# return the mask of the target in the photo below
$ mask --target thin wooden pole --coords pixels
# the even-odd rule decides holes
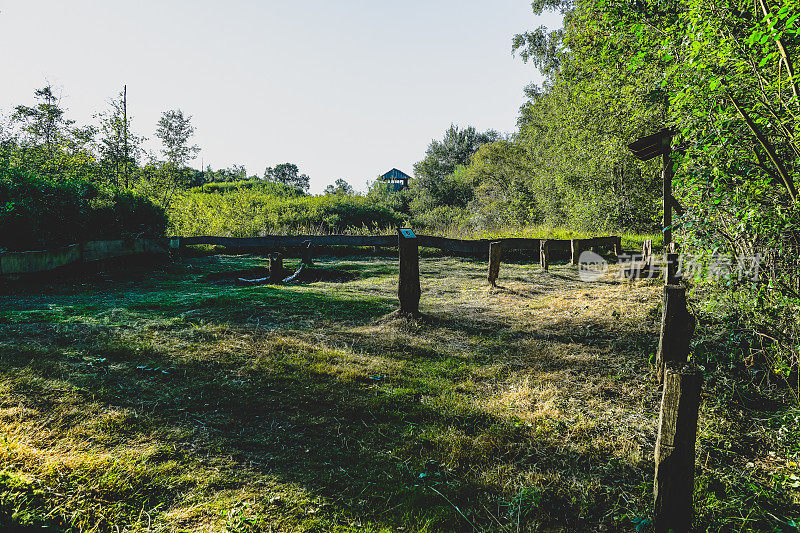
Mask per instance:
[[[501,259],[502,245],[500,241],[490,242],[489,249],[488,281],[492,287],[496,287],[496,281],[499,276],[499,271]]]
[[[123,130],[124,138],[124,173],[125,187],[129,187],[128,164],[128,131],[127,108],[127,86],[124,84],[123,93],[123,124],[124,132]]]
[[[419,315],[419,303],[421,292],[419,274],[419,259],[417,238],[406,236],[398,230],[399,268],[399,275],[398,294],[401,314],[415,315]]]
[[[549,240],[543,238],[540,242],[540,265],[543,270],[547,271],[549,267],[550,253],[550,245]]]
[[[690,367],[682,368],[678,365],[669,365],[666,369],[655,452],[654,509],[654,529],[656,533],[679,532],[690,532],[693,516],[693,502],[695,455],[695,447],[702,380],[702,374],[698,369]]]
[[[663,227],[664,245],[666,250],[672,240],[672,192],[673,162],[671,156],[671,151],[668,145],[662,157],[662,162],[663,166],[662,171],[663,207],[663,220],[662,218]],[[672,139],[669,137],[667,141],[668,142]]]

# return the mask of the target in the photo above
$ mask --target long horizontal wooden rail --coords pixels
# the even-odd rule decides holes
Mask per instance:
[[[50,270],[79,262],[86,262],[138,254],[167,253],[172,250],[194,245],[214,245],[235,248],[257,248],[274,249],[298,247],[309,241],[313,247],[338,246],[363,247],[397,247],[398,237],[393,235],[272,235],[270,236],[241,238],[210,236],[178,237],[149,239],[143,238],[106,241],[92,241],[49,250],[0,253],[0,275],[32,273]],[[539,252],[541,239],[513,238],[466,240],[424,235],[418,235],[418,246],[438,249],[448,253],[487,256],[490,242],[501,241],[503,250],[529,250]],[[552,252],[569,254],[571,250],[584,250],[594,247],[619,253],[620,237],[611,236],[571,241],[547,239]]]
[[[304,242],[310,241],[312,246],[349,246],[356,247],[371,246],[396,247],[398,240],[396,235],[380,235],[376,236],[360,235],[277,235],[242,238],[207,236],[179,237],[181,247],[195,245],[214,245],[241,248],[276,248],[301,246]],[[418,246],[439,249],[447,252],[479,255],[488,253],[489,242],[501,241],[503,250],[539,250],[541,239],[531,238],[511,238],[466,240],[424,235],[418,235]],[[615,236],[580,239],[583,249],[595,247],[612,250],[619,247],[620,238]],[[548,239],[552,252],[567,252],[571,250],[572,240],[562,239]]]

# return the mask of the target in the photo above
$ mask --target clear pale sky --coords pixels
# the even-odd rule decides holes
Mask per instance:
[[[318,192],[337,178],[344,178],[358,189],[393,166],[411,174],[413,162],[420,160],[431,138],[440,138],[450,124],[512,132],[523,97],[524,85],[542,80],[533,67],[510,55],[512,35],[541,25],[560,26],[560,15],[533,16],[528,0],[290,1],[116,0],[0,0],[0,47],[3,51],[0,113],[7,117],[15,105],[34,103],[33,92],[50,81],[58,91],[70,118],[87,125],[126,84],[133,131],[150,138],[147,148],[156,151],[155,126],[161,111],[178,108],[193,116],[196,143],[203,149],[192,165],[209,164],[215,169],[243,163],[250,174],[262,174],[266,165],[292,161],[311,177],[311,191]]]

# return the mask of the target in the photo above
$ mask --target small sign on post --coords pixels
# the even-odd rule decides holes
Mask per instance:
[[[492,287],[496,287],[496,281],[499,276],[499,272],[502,246],[500,241],[490,242],[489,249],[489,256],[488,279],[489,282]]]
[[[412,228],[398,228],[399,267],[399,277],[398,294],[401,314],[419,315],[419,303],[421,292],[420,286],[418,244],[417,238]]]

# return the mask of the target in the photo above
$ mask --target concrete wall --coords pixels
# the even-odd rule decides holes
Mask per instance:
[[[154,254],[169,253],[173,243],[168,239],[131,239],[108,241],[92,241],[50,250],[38,251],[0,253],[0,275],[22,274],[46,271],[79,262],[86,262],[140,254]],[[177,247],[177,242],[173,245]]]

